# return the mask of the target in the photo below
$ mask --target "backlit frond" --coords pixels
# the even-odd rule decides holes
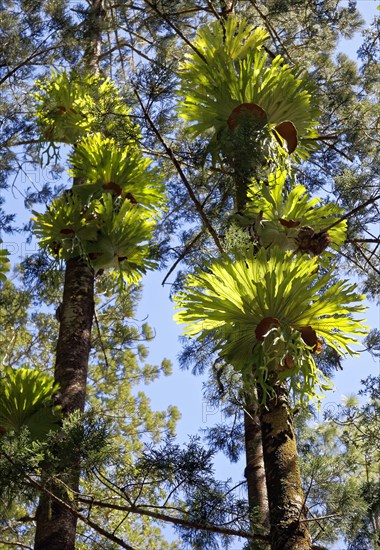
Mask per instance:
[[[17,433],[24,427],[28,428],[33,439],[42,439],[50,430],[58,428],[60,419],[59,408],[53,405],[53,395],[57,389],[51,376],[28,368],[8,369],[5,375],[0,380],[0,433],[13,430]]]
[[[327,246],[337,249],[345,242],[347,220],[343,220],[330,229],[327,229],[339,220],[344,210],[334,203],[321,204],[321,198],[311,198],[303,185],[296,185],[288,192],[285,185],[287,174],[286,170],[279,170],[268,175],[268,182],[258,184],[254,182],[249,186],[247,203],[243,216],[235,216],[236,221],[242,226],[254,225],[255,233],[261,245],[265,247],[273,245],[302,252],[308,252],[315,255],[321,254]]]
[[[274,137],[290,152],[294,151],[300,142],[297,156],[305,156],[307,151],[315,147],[314,142],[307,140],[316,136],[315,125],[318,111],[313,103],[312,91],[313,87],[308,77],[299,70],[288,66],[279,55],[271,61],[262,46],[268,36],[266,30],[259,28],[255,29],[243,19],[229,17],[225,24],[225,31],[219,21],[201,28],[195,40],[195,46],[201,53],[204,59],[194,52],[190,53],[180,69],[181,80],[180,94],[183,98],[178,109],[181,116],[190,123],[189,131],[196,135],[210,131],[213,142],[227,138],[224,134],[232,134],[242,121],[248,118],[255,122],[258,128],[265,126],[274,133]]]
[[[357,341],[357,336],[365,333],[365,326],[352,315],[365,309],[362,305],[358,304],[364,297],[355,293],[355,287],[344,281],[331,285],[325,292],[320,291],[329,283],[330,273],[319,278],[317,258],[296,257],[292,252],[285,252],[274,246],[269,252],[262,248],[256,256],[251,252],[248,257],[234,261],[218,260],[210,264],[208,273],[202,272],[189,276],[184,290],[175,297],[178,311],[175,317],[177,322],[185,324],[184,334],[197,337],[201,340],[210,333],[215,341],[215,350],[238,370],[253,370],[259,383],[267,391],[266,382],[269,370],[275,368],[285,377],[290,377],[292,385],[297,385],[300,376],[314,379],[314,385],[318,383],[317,371],[312,354],[319,351],[323,343],[334,348],[339,354],[354,353],[348,345]],[[304,395],[313,395],[311,390]]]

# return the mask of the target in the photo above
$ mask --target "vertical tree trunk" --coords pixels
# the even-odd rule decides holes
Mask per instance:
[[[262,435],[262,440],[268,495],[271,528],[270,533],[272,550],[311,550],[311,540],[306,523],[299,521],[305,518],[304,513],[304,498],[301,481],[293,422],[293,416],[291,410],[288,391],[285,383],[277,381],[274,385],[275,395],[267,401],[266,407],[261,407],[260,415]]]
[[[249,509],[253,512],[255,509],[258,510],[262,525],[267,528],[269,527],[269,513],[262,445],[260,420],[258,416],[258,407],[256,397],[256,393],[254,387],[245,380],[244,385],[245,389],[244,396],[244,433],[245,441],[246,461],[245,476],[247,480]],[[251,526],[257,530],[257,515],[252,513],[252,517]]]
[[[251,519],[251,526],[252,532],[257,532],[257,515],[255,511],[259,511],[262,527],[269,528],[269,515],[266,482],[261,437],[260,419],[258,415],[257,398],[256,390],[254,384],[250,375],[243,376],[244,414],[244,431],[246,462],[245,475],[247,482],[248,498],[248,502]],[[246,206],[247,202],[247,194],[250,178],[243,174],[238,162],[231,163],[235,171],[234,180],[235,187],[234,192],[234,206],[236,211],[242,212]],[[231,10],[233,7],[233,2],[226,2]],[[257,548],[259,548],[258,543],[255,543]]]
[[[55,380],[60,387],[57,399],[62,406],[64,417],[77,410],[83,412],[85,404],[88,362],[90,350],[90,340],[94,309],[94,274],[92,269],[81,257],[68,260],[66,268],[63,299],[60,309],[60,327],[57,348],[55,371]],[[34,550],[74,550],[77,520],[69,511],[52,502],[46,496],[41,495],[36,517],[37,521]],[[78,456],[78,462],[74,463],[68,477],[65,481],[66,485],[75,493],[79,491],[80,464]],[[75,507],[75,503],[66,491],[55,484],[54,492],[64,500],[69,501]]]
[[[263,527],[269,527],[269,516],[266,483],[261,438],[260,422],[255,397],[256,397],[255,388],[249,377],[243,377],[244,413],[244,431],[246,462],[245,475],[247,481],[248,499],[248,504],[251,517],[251,525],[252,531],[257,531],[257,517],[254,511],[258,510],[260,515]],[[239,162],[234,159],[229,162],[235,173],[233,177],[235,186],[234,193],[234,207],[236,211],[243,211],[247,202],[247,197],[248,185],[252,174],[243,174]],[[234,14],[234,6],[235,2],[232,0],[219,0],[221,19],[226,20],[229,16]]]
[[[81,258],[71,258],[66,264],[63,298],[59,314],[60,327],[57,346],[55,370],[55,380],[59,385],[57,400],[62,407],[63,416],[66,417],[75,411],[84,412],[86,394],[88,365],[91,343],[91,333],[94,311],[94,272],[88,262]],[[66,509],[51,501],[45,495],[41,495],[36,515],[35,550],[75,550],[77,518]],[[84,63],[92,73],[98,73],[98,58],[101,49],[102,29],[101,21],[106,17],[102,0],[93,0],[90,6],[86,23],[88,46],[84,54]],[[75,508],[75,494],[79,492],[80,474],[80,456],[71,465],[70,471],[65,479],[66,488],[55,483],[53,489],[55,494]],[[74,185],[81,182],[74,180]]]

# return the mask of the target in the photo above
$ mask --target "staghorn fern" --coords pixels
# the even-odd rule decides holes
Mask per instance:
[[[38,127],[44,140],[50,142],[73,144],[90,132],[95,132],[101,130],[109,135],[120,134],[119,128],[123,127],[123,137],[134,139],[138,136],[137,128],[131,121],[129,116],[130,110],[126,107],[113,82],[98,75],[81,74],[74,71],[70,73],[64,71],[60,73],[53,71],[49,78],[35,82],[39,90],[34,94],[36,102],[36,114]]]
[[[345,242],[347,225],[346,220],[339,221],[343,210],[334,203],[321,204],[321,198],[311,198],[303,185],[296,185],[288,192],[285,185],[288,173],[284,170],[279,169],[269,174],[267,183],[262,182],[258,183],[252,182],[248,189],[248,198],[245,210],[242,214],[235,214],[229,219],[235,224],[243,228],[253,228],[255,237],[260,245],[266,247],[274,245],[302,252],[307,252],[317,255],[321,254],[327,246],[337,249]]]
[[[293,153],[298,143],[297,156],[303,158],[315,147],[315,142],[308,139],[316,137],[315,122],[318,112],[313,103],[313,85],[304,73],[283,63],[283,59],[279,56],[270,62],[263,46],[269,34],[263,28],[255,29],[244,20],[229,16],[223,27],[219,21],[199,30],[194,45],[203,57],[192,51],[180,68],[181,83],[179,93],[184,98],[180,103],[178,109],[180,116],[192,124],[187,128],[191,134],[211,133],[211,144],[214,149],[231,135],[243,120],[248,119],[254,120],[258,128],[267,127],[282,145],[287,144],[288,151]]]
[[[115,196],[121,196],[128,199],[133,203],[138,203],[147,208],[157,208],[163,204],[163,186],[156,170],[149,168],[153,160],[143,156],[140,150],[135,146],[129,145],[124,148],[118,147],[115,140],[103,137],[99,132],[86,137],[78,143],[70,158],[72,168],[71,175],[85,181],[82,185],[75,185],[72,191],[86,200],[92,195],[99,195],[107,190]]]
[[[142,274],[156,265],[149,257],[148,242],[152,239],[155,226],[155,221],[151,211],[146,209],[139,205],[132,204],[129,200],[114,200],[110,193],[103,193],[98,199],[94,199],[87,205],[83,206],[79,198],[71,193],[54,200],[52,206],[46,213],[36,215],[34,226],[35,234],[39,237],[41,245],[59,260],[81,256],[87,258],[90,264],[96,269],[117,269],[122,275],[124,279],[130,282],[137,282]]]
[[[41,246],[46,249],[59,260],[64,260],[84,254],[84,247],[83,243],[87,241],[96,241],[97,237],[97,233],[100,226],[99,222],[96,218],[93,205],[91,203],[83,204],[79,197],[74,194],[70,191],[53,200],[51,205],[46,212],[42,213],[34,212],[34,233],[39,238]]]
[[[256,256],[251,251],[246,258],[240,257],[236,261],[216,260],[210,265],[208,273],[199,272],[188,277],[184,290],[175,296],[178,311],[175,317],[178,323],[185,323],[184,333],[199,340],[211,335],[215,342],[215,350],[237,370],[244,372],[252,370],[257,382],[262,388],[264,402],[271,389],[269,380],[271,371],[276,370],[279,378],[288,378],[291,386],[303,401],[318,396],[314,388],[327,389],[327,380],[317,368],[313,358],[313,353],[320,351],[322,345],[331,346],[339,355],[354,354],[349,345],[357,342],[357,336],[366,333],[366,327],[351,315],[366,309],[359,303],[364,297],[355,293],[355,286],[342,281],[332,285],[326,290],[331,274],[318,277],[318,258],[297,257],[291,252],[284,252],[275,246],[269,251],[261,249]]]
[[[104,194],[95,204],[96,218],[101,221],[101,226],[96,243],[90,241],[85,247],[92,264],[95,268],[112,269],[117,269],[124,279],[128,282],[137,282],[146,271],[156,267],[156,262],[149,258],[149,248],[148,243],[152,240],[155,227],[155,222],[150,213],[141,206],[131,204],[128,200],[121,202],[120,209],[115,209],[110,194]]]
[[[19,433],[23,427],[28,428],[32,439],[43,439],[50,430],[57,429],[60,422],[60,416],[59,407],[53,405],[53,395],[57,389],[52,376],[24,367],[16,370],[9,368],[0,380],[0,433],[11,431]]]
[[[152,238],[157,219],[164,205],[164,188],[156,170],[150,167],[152,160],[143,156],[136,143],[137,126],[130,122],[129,111],[122,101],[113,83],[102,77],[54,72],[52,78],[45,83],[38,82],[40,90],[36,95],[38,102],[37,114],[42,132],[46,139],[76,144],[70,158],[71,165],[70,174],[76,179],[72,189],[53,201],[49,209],[44,214],[34,212],[34,230],[42,245],[59,261],[81,256],[86,258],[95,270],[117,270],[120,281],[137,282],[143,273],[155,266],[156,262],[149,258],[149,242]],[[120,139],[118,128],[121,124],[130,139]]]

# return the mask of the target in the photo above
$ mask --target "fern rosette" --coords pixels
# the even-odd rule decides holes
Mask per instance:
[[[347,225],[346,220],[340,220],[343,210],[333,202],[321,204],[321,198],[311,198],[303,185],[296,185],[288,192],[285,185],[287,176],[286,170],[278,170],[268,175],[267,183],[261,183],[252,182],[248,189],[248,198],[244,212],[233,216],[232,221],[242,227],[252,227],[260,245],[266,247],[274,245],[287,249],[319,255],[329,246],[334,249],[339,249],[345,242]]]
[[[96,240],[99,227],[99,222],[96,218],[94,211],[93,205],[90,203],[84,205],[78,197],[70,191],[53,200],[51,205],[45,213],[41,213],[33,212],[34,216],[34,232],[39,239],[42,247],[48,250],[58,259],[62,259],[66,260],[72,257],[83,255],[85,253],[84,242],[89,241]]]
[[[180,69],[181,82],[179,94],[183,97],[178,109],[180,116],[190,123],[189,132],[195,135],[211,132],[211,145],[215,148],[216,144],[228,140],[244,121],[252,121],[252,129],[261,130],[265,127],[290,154],[297,149],[297,156],[303,158],[315,147],[315,141],[309,139],[318,136],[315,128],[318,111],[313,102],[313,86],[306,74],[285,64],[281,55],[270,61],[263,45],[269,35],[265,29],[252,27],[246,20],[229,17],[223,24],[216,22],[199,30],[194,45],[197,51],[189,54]]]
[[[72,167],[70,171],[76,182],[72,189],[53,201],[51,207],[43,214],[35,214],[34,230],[41,243],[55,258],[67,260],[79,256],[86,258],[95,270],[117,269],[124,279],[135,282],[148,270],[157,265],[149,257],[149,241],[151,241],[159,213],[164,204],[164,188],[156,170],[149,167],[153,161],[144,157],[138,147],[130,144],[119,148],[114,139],[105,137],[99,133],[93,133],[79,141],[70,157]]]
[[[175,316],[176,322],[185,324],[184,333],[191,337],[196,336],[200,340],[210,335],[215,342],[215,350],[238,371],[252,372],[263,391],[263,401],[271,390],[271,374],[275,371],[278,378],[289,379],[290,385],[303,400],[318,396],[314,388],[326,389],[328,382],[316,366],[313,356],[324,345],[331,346],[339,355],[354,354],[349,344],[357,343],[357,336],[366,334],[366,327],[352,315],[366,309],[359,303],[364,297],[355,292],[355,286],[343,281],[328,286],[331,275],[318,276],[318,259],[294,256],[293,252],[285,252],[274,246],[269,253],[262,248],[256,256],[251,252],[247,257],[235,261],[217,260],[210,265],[208,273],[202,272],[189,276],[184,290],[175,296],[178,311]]]
[[[24,367],[17,369],[7,369],[6,373],[0,380],[0,433],[11,431],[19,432],[24,427],[28,428],[32,439],[42,439],[51,430],[55,429],[59,426],[60,418],[59,407],[53,405],[53,395],[57,389],[52,376]]]
[[[34,95],[37,103],[36,108],[37,122],[42,135],[46,141],[50,142],[74,144],[90,132],[95,132],[101,129],[111,135],[120,132],[119,128],[122,127],[124,136],[136,137],[136,127],[131,123],[129,115],[130,111],[125,105],[112,81],[97,75],[80,74],[75,72],[69,73],[65,71],[59,73],[54,71],[49,79],[42,81],[37,81],[38,90]]]
[[[72,168],[70,174],[85,183],[73,187],[73,192],[80,196],[83,200],[87,200],[92,195],[96,196],[108,191],[113,195],[128,199],[133,204],[139,204],[147,208],[153,209],[163,205],[163,186],[156,170],[150,167],[152,160],[143,156],[140,150],[135,146],[129,145],[123,148],[118,147],[115,140],[104,137],[99,133],[88,136],[78,143],[70,158]]]
[[[34,227],[35,234],[40,238],[41,245],[59,260],[82,256],[87,259],[94,269],[118,269],[126,280],[136,282],[148,269],[152,269],[157,264],[149,258],[149,243],[152,239],[156,223],[151,211],[133,203],[129,200],[113,199],[110,193],[106,193],[84,205],[72,190],[54,201],[46,213],[36,215]]]
[[[146,271],[155,267],[157,263],[150,259],[149,247],[156,225],[149,212],[138,205],[133,205],[128,200],[120,202],[120,207],[116,209],[111,194],[102,194],[101,200],[94,201],[94,209],[100,228],[98,232],[96,241],[88,241],[85,245],[86,254],[95,269],[117,269],[127,282],[137,282]]]

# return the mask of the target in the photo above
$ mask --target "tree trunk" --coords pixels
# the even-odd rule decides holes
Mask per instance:
[[[83,412],[85,404],[88,362],[90,350],[90,340],[94,309],[94,274],[92,269],[81,257],[68,260],[66,268],[63,299],[60,309],[60,327],[57,348],[55,371],[55,380],[60,386],[57,398],[58,403],[62,405],[63,416],[66,417],[73,412],[78,410]],[[41,496],[36,516],[37,522],[34,550],[74,550],[77,519],[66,509],[51,501],[45,495]],[[80,461],[78,456],[78,461],[73,464],[68,478],[65,478],[65,483],[74,494],[79,491],[80,468]],[[55,484],[54,491],[59,497],[75,506],[73,499],[66,491]]]
[[[262,435],[262,441],[267,485],[271,527],[270,532],[272,550],[311,550],[311,540],[306,523],[299,521],[305,518],[304,513],[304,498],[301,481],[293,422],[288,390],[284,382],[275,381],[273,386],[276,394],[267,401],[266,407],[261,407],[260,415]]]
[[[261,436],[261,430],[260,421],[258,415],[258,407],[254,389],[250,386],[245,390],[244,421],[244,429],[246,460],[245,476],[247,480],[248,498],[249,508],[251,512],[258,509],[261,524],[268,529],[269,525],[269,513],[266,483]],[[257,515],[252,513],[251,527],[257,531]]]
[[[247,481],[248,499],[248,503],[251,519],[250,521],[252,532],[257,531],[257,519],[256,510],[258,510],[261,521],[261,525],[265,528],[269,528],[269,516],[268,503],[261,437],[261,431],[255,389],[250,376],[243,376],[244,412],[244,432],[246,461],[245,476]],[[229,162],[235,172],[233,177],[235,186],[234,193],[234,207],[236,211],[243,211],[247,202],[247,194],[250,177],[244,177],[241,172],[241,167],[238,162]],[[220,0],[220,15],[225,22],[229,16],[234,14],[234,0]],[[258,543],[255,543],[255,547],[259,548]]]
[[[75,411],[84,412],[86,393],[88,364],[91,344],[91,333],[94,311],[94,271],[87,261],[81,258],[72,258],[67,261],[66,266],[63,298],[59,313],[60,327],[57,346],[55,370],[55,381],[60,385],[56,400],[62,407],[63,416],[67,417]],[[35,550],[75,550],[77,518],[68,510],[49,500],[48,496],[41,494],[36,516]],[[93,74],[98,72],[98,57],[101,49],[102,27],[101,23],[105,16],[103,0],[92,0],[86,21],[88,46],[84,54],[84,63]],[[49,487],[61,499],[75,507],[75,495],[79,492],[80,474],[80,455],[71,466],[70,471],[65,477],[66,489],[56,483],[48,482]],[[74,185],[82,182],[74,180]]]

